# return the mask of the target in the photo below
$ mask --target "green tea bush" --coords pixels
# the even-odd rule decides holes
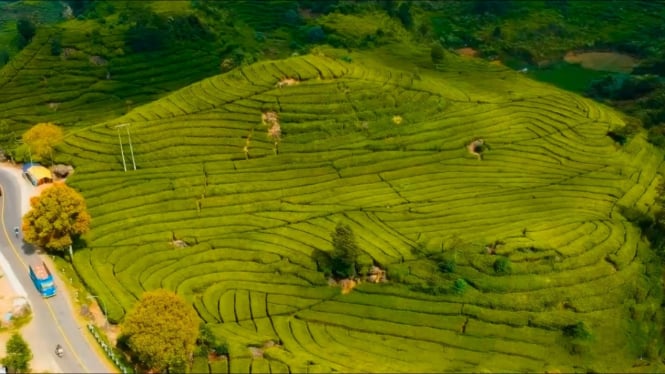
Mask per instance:
[[[632,122],[630,122],[624,126],[620,128],[608,131],[607,135],[620,145],[624,145],[628,139],[632,137],[639,132],[639,124]]]
[[[510,274],[512,270],[512,266],[510,261],[507,257],[501,256],[500,256],[494,261],[493,266],[494,272],[501,275],[505,275]]]
[[[444,50],[440,43],[434,43],[431,48],[430,54],[432,62],[435,64],[440,64],[444,59]]]
[[[456,260],[453,258],[443,258],[442,260],[437,263],[439,270],[440,271],[444,273],[454,273],[456,269]]]
[[[453,293],[454,293],[458,295],[463,295],[466,291],[468,287],[468,286],[467,282],[463,279],[460,278],[456,279],[453,285]]]
[[[407,264],[390,264],[387,269],[387,277],[395,282],[401,283],[405,281],[406,277],[410,274],[409,265]]]

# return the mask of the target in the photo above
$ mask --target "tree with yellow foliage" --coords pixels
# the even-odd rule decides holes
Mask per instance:
[[[31,198],[31,210],[23,216],[22,228],[25,241],[53,251],[62,251],[69,246],[71,256],[71,247],[74,237],[80,236],[89,230],[91,217],[87,211],[84,198],[75,190],[62,183],[57,183],[44,190],[41,195]]]
[[[52,162],[53,160],[52,154],[55,147],[63,141],[64,135],[63,130],[58,126],[52,123],[40,123],[33,126],[22,135],[22,140],[29,148],[32,154],[33,161],[43,161],[48,155]]]
[[[199,320],[192,306],[174,292],[163,289],[158,289],[151,291],[145,292],[132,309],[127,314],[121,328],[122,333],[119,341],[129,349],[133,358],[144,370],[152,372],[186,372],[187,365],[191,361],[199,331]]]

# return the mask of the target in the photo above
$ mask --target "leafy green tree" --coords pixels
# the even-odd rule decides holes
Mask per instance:
[[[510,274],[512,269],[511,268],[511,263],[510,261],[507,257],[501,256],[494,261],[493,268],[496,274]]]
[[[165,32],[153,26],[148,26],[138,25],[130,28],[126,35],[126,41],[133,51],[136,52],[155,51],[164,48],[168,43]]]
[[[170,39],[170,34],[166,19],[155,13],[146,6],[139,4],[129,13],[125,13],[129,19],[134,23],[127,31],[125,35],[125,42],[130,46],[132,50],[136,52],[153,51],[162,49],[168,46]]]
[[[169,18],[167,24],[169,35],[175,40],[185,41],[202,40],[214,40],[214,35],[200,20],[196,15],[191,14],[186,16],[173,16]]]
[[[183,298],[171,291],[163,289],[158,289],[151,291],[145,292],[126,316],[121,328],[122,334],[121,341],[125,342],[137,364],[152,372],[184,372],[193,355],[199,331],[199,320],[195,311]]]
[[[440,64],[444,59],[444,50],[440,43],[434,43],[431,48],[431,57],[433,64]]]
[[[394,17],[395,16],[397,12],[397,8],[396,1],[394,0],[379,0],[379,4],[382,9],[386,11],[386,12],[390,17]]]
[[[401,3],[398,9],[397,15],[399,19],[405,28],[409,31],[413,26],[413,18],[411,14],[411,2],[407,1]]]
[[[196,341],[197,348],[196,353],[197,356],[208,357],[209,354],[212,353],[218,356],[228,355],[228,347],[226,343],[221,341],[214,335],[209,326],[209,325],[202,321],[199,326],[199,335]]]
[[[12,159],[16,162],[27,162],[31,160],[31,153],[29,147],[25,144],[19,144],[12,149],[11,148],[9,153]]]
[[[456,268],[456,262],[454,258],[445,258],[443,259],[437,263],[439,270],[443,273],[454,273]]]
[[[295,26],[301,23],[302,21],[301,17],[297,11],[297,10],[293,9],[289,9],[284,12],[283,19],[283,23],[290,26]]]
[[[491,14],[496,16],[500,16],[504,15],[509,12],[513,9],[514,5],[511,0],[476,0],[468,3],[472,6],[472,12],[479,14]]]
[[[580,321],[575,324],[568,325],[563,327],[562,330],[563,334],[567,339],[566,343],[571,354],[576,354],[578,355],[587,352],[589,348],[589,344],[592,339],[592,335],[589,329],[584,322]]]
[[[42,194],[31,199],[31,209],[23,218],[22,227],[25,241],[50,250],[61,251],[72,244],[74,238],[83,234],[89,230],[91,218],[87,211],[84,198],[76,191],[62,183],[56,183],[42,192]]]
[[[14,333],[7,342],[6,347],[6,356],[1,361],[3,365],[18,373],[26,373],[30,372],[29,364],[33,356],[31,351],[28,345],[19,333]]]
[[[11,121],[4,119],[0,119],[0,150],[6,151],[14,144],[15,138],[15,133],[11,129]]]
[[[59,36],[57,36],[52,39],[51,40],[51,46],[50,51],[51,49],[51,55],[55,56],[59,56],[62,52],[62,48],[61,41]]]
[[[617,128],[611,130],[607,132],[607,135],[613,140],[619,144],[624,145],[628,139],[632,138],[635,134],[639,133],[640,129],[639,124],[635,122],[627,122],[624,126]]]
[[[581,321],[577,323],[563,327],[562,331],[564,335],[572,338],[581,339],[588,339],[591,337],[591,333],[585,323]]]
[[[36,33],[36,27],[32,20],[25,18],[20,18],[17,22],[17,30],[19,34],[18,45],[21,49],[27,45],[32,39]]]
[[[463,279],[459,278],[454,281],[453,288],[453,292],[458,295],[461,295],[465,293],[468,287],[468,286],[467,282]]]
[[[55,147],[63,141],[64,135],[63,130],[58,126],[51,123],[40,123],[35,125],[25,132],[22,137],[23,142],[28,146],[32,153],[33,160],[38,161],[44,161],[48,155],[53,162],[52,154]]]
[[[92,4],[94,0],[65,0],[65,4],[66,3],[71,7],[73,15],[76,17],[80,16],[78,15],[83,15],[86,11]]]
[[[326,36],[325,32],[324,31],[321,27],[321,26],[316,25],[311,27],[307,30],[307,38],[310,43],[318,43],[324,40]]]
[[[331,264],[333,275],[343,278],[354,277],[357,273],[356,268],[356,264],[359,253],[359,251],[354,234],[351,228],[347,224],[338,223],[333,233],[331,234],[333,247],[333,251],[331,255]]]

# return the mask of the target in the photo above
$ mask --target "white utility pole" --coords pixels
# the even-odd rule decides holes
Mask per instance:
[[[128,136],[130,149],[131,157],[132,157],[133,169],[136,170],[136,166],[134,157],[132,144],[131,141],[131,135],[129,129],[129,125],[128,123],[126,128]]]
[[[129,129],[130,123],[124,123],[126,124],[121,124],[114,127],[118,130],[118,135],[120,143],[121,150],[121,154],[123,159],[123,163],[124,171],[126,172],[127,170],[125,161],[123,148],[120,133],[120,128],[125,128],[127,133],[129,142],[131,158],[132,158],[133,169],[136,170],[136,166],[134,156],[133,149],[131,141],[131,135]]]
[[[120,145],[122,161],[123,163],[123,167],[125,172],[127,171],[126,166],[124,154],[122,142],[119,129],[117,126],[116,128],[118,131],[118,136]]]

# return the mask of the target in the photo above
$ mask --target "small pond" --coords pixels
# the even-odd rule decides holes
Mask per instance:
[[[544,68],[540,68],[536,66],[518,66],[514,63],[508,65],[517,70],[527,68],[526,75],[536,80],[549,83],[572,92],[581,93],[585,92],[592,81],[599,79],[609,74],[629,74],[638,61],[633,58],[622,54],[607,52],[586,52],[577,54],[570,52],[561,61]]]

